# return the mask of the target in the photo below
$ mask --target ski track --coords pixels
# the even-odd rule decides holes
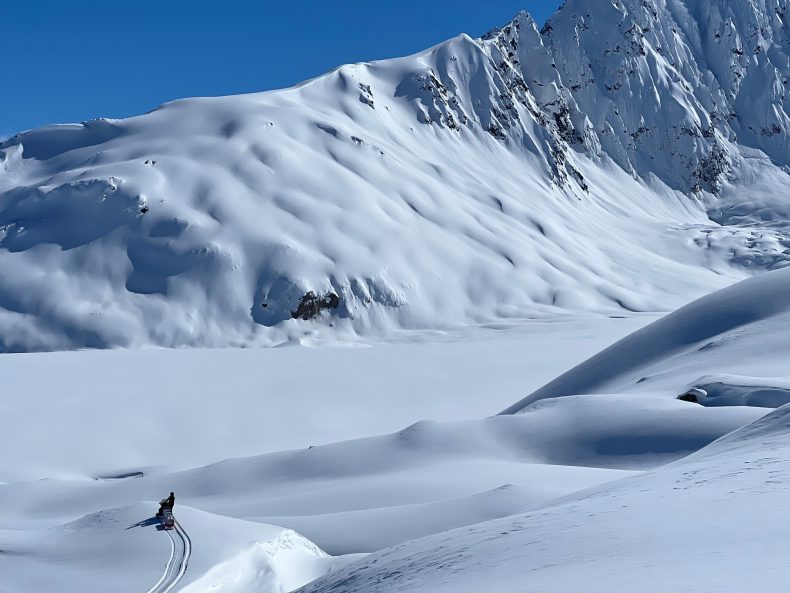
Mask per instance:
[[[171,552],[163,574],[158,581],[147,593],[167,593],[173,590],[186,573],[192,549],[191,539],[181,525],[176,521],[174,530],[166,530],[171,542]],[[177,534],[180,545],[177,545],[176,539],[173,535],[173,533]]]

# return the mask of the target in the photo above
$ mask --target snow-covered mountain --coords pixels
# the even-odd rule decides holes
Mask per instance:
[[[512,318],[668,310],[758,270],[785,266],[789,258],[787,178],[789,120],[784,92],[790,75],[787,0],[651,0],[595,1],[571,0],[540,30],[526,13],[478,40],[463,35],[408,58],[345,66],[292,89],[243,96],[175,101],[139,117],[40,128],[0,142],[0,352],[88,347],[276,344],[298,338],[350,339],[408,329],[441,329]]]

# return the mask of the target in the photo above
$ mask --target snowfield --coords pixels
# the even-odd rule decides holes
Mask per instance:
[[[764,418],[771,409],[752,405],[702,405],[677,400],[701,367],[715,373],[736,355],[762,392],[774,380],[779,391],[788,385],[783,318],[790,307],[790,269],[758,276],[704,298],[633,333],[534,393],[539,395],[571,376],[575,385],[595,386],[599,360],[609,360],[615,382],[595,391],[565,391],[562,397],[531,397],[514,407],[515,414],[457,422],[419,422],[394,434],[235,459],[182,471],[153,466],[128,475],[19,481],[0,486],[0,563],[12,590],[80,590],[87,578],[100,574],[121,591],[140,590],[144,577],[155,584],[154,545],[166,563],[168,543],[151,518],[157,497],[173,488],[178,494],[178,520],[190,537],[194,561],[178,584],[188,591],[290,590],[318,578],[306,591],[416,591],[471,590],[491,581],[496,591],[561,591],[579,582],[594,582],[600,591],[632,590],[634,582],[649,581],[646,590],[715,590],[726,581],[744,583],[736,558],[757,570],[778,562],[785,539],[772,514],[755,510],[781,507],[786,434],[785,407]],[[645,359],[654,381],[631,382],[630,341],[653,343],[656,352]],[[109,523],[106,545],[90,537],[71,544],[70,533]],[[94,572],[93,563],[121,554],[128,558],[109,573]],[[758,580],[764,591],[787,575],[779,569],[763,570]],[[700,333],[682,323],[695,310],[709,330]],[[137,421],[163,422],[162,416],[137,408]],[[46,550],[78,549],[83,551],[49,560]],[[669,372],[681,351],[683,363],[677,375]],[[265,532],[267,524],[298,532]],[[754,555],[754,541],[771,553]],[[196,419],[212,411],[184,411]],[[41,430],[58,418],[43,416]],[[708,575],[710,561],[722,570]],[[684,589],[682,583],[704,583]]]
[[[557,416],[559,425],[544,417],[538,425],[554,437],[565,436],[547,447],[555,455],[577,440],[589,447],[586,458],[573,448],[571,457],[548,462],[626,467],[667,456],[647,472],[559,498],[522,513],[394,546],[303,588],[305,592],[333,591],[341,583],[344,591],[475,591],[486,585],[497,591],[567,591],[584,584],[588,591],[661,591],[778,590],[787,576],[782,552],[789,539],[782,526],[782,499],[786,497],[790,456],[789,405],[764,416],[774,406],[789,403],[776,396],[771,402],[747,401],[768,391],[787,394],[787,313],[790,309],[790,270],[767,273],[703,298],[629,336],[514,405],[508,412],[527,419],[548,410],[567,408]],[[715,373],[723,368],[748,369],[753,378],[728,384],[726,375],[720,376],[713,398],[729,392],[743,396],[710,407],[668,399],[687,390],[691,378],[703,368]],[[726,410],[741,421],[754,412],[754,421],[710,443],[696,432],[715,419],[707,414]],[[699,450],[671,464],[673,447]],[[525,441],[531,446],[540,441],[540,432],[529,431]],[[643,353],[644,364],[635,366],[633,352]],[[587,413],[568,411],[585,401]],[[633,407],[641,411],[636,419],[627,414]],[[602,369],[612,382],[600,382]],[[630,418],[627,431],[619,424]],[[623,395],[606,394],[617,388]]]
[[[452,421],[477,419],[502,409],[611,343],[656,318],[651,315],[620,319],[574,317],[523,324],[502,324],[495,329],[454,334],[432,334],[400,342],[350,348],[293,347],[269,349],[157,349],[15,354],[0,357],[0,373],[5,387],[0,402],[0,449],[15,452],[0,463],[0,482],[66,477],[86,479],[132,473],[158,467],[185,469],[229,458],[249,456],[392,432],[425,419]],[[90,430],[74,430],[90,421]],[[58,447],[41,446],[52,440]],[[35,428],[45,418],[46,428]]]
[[[51,126],[0,141],[0,452],[0,593],[144,592],[227,593],[477,593],[782,591],[788,580],[787,490],[790,483],[790,267],[790,109],[790,8],[788,0],[569,0],[541,29],[525,12],[478,40],[462,35],[411,57],[345,66],[291,89],[242,96],[177,100],[138,117]],[[175,530],[160,530],[156,501],[175,491]]]

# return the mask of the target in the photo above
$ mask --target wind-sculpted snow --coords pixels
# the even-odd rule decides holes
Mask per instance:
[[[292,590],[345,563],[344,559],[331,558],[310,542],[292,531],[273,526],[236,520],[182,507],[179,511],[178,532],[168,532],[158,529],[159,520],[151,516],[153,504],[135,504],[90,513],[66,524],[44,528],[27,526],[25,530],[0,530],[2,549],[0,564],[3,568],[3,590],[14,591],[31,590],[56,593],[95,590],[98,582],[118,593],[185,591],[193,593],[209,591],[248,591],[254,586],[257,591],[270,592]],[[169,534],[173,536],[174,542],[171,548]]]
[[[11,590],[83,591],[98,578],[116,591],[143,590],[184,564],[167,560],[170,540],[155,530],[154,500],[172,489],[177,493],[176,517],[193,542],[188,569],[180,583],[189,591],[286,591],[315,579],[304,591],[476,591],[487,585],[499,591],[567,591],[589,582],[591,591],[632,591],[635,575],[648,591],[750,590],[742,567],[760,590],[772,591],[788,580],[782,559],[788,541],[782,511],[787,494],[787,406],[762,419],[789,392],[786,362],[790,269],[758,276],[702,299],[640,331],[595,358],[612,375],[607,383],[589,362],[559,381],[584,387],[578,396],[548,397],[515,408],[522,413],[458,422],[418,422],[395,433],[174,469],[196,454],[205,459],[233,450],[232,438],[263,448],[266,416],[297,431],[329,423],[350,434],[372,415],[343,388],[311,390],[317,414],[305,413],[311,402],[284,388],[287,398],[301,400],[289,408],[267,391],[278,390],[272,379],[258,381],[257,404],[233,394],[250,367],[285,367],[296,376],[309,367],[325,384],[332,374],[362,385],[368,400],[396,399],[399,407],[414,407],[409,391],[430,399],[435,391],[451,391],[447,407],[456,413],[466,397],[443,382],[387,391],[372,358],[354,354],[360,368],[340,373],[336,348],[329,359],[308,357],[305,349],[137,351],[9,355],[4,418],[36,417],[35,431],[11,432],[10,443],[20,452],[3,465],[10,474],[0,486],[0,571]],[[391,345],[364,349],[383,353],[388,364],[418,375],[422,367],[471,370],[487,355],[501,360],[506,331],[495,340],[490,339],[471,352],[467,342],[441,365],[427,356],[426,344],[408,344],[417,351],[410,363]],[[117,388],[55,386],[29,380],[36,367],[65,380],[79,357],[92,362],[94,383],[121,358],[132,370],[128,399]],[[535,322],[525,333],[526,347],[512,349],[522,356],[549,349],[566,365],[577,338],[537,335]],[[132,441],[139,425],[147,438],[167,428],[172,437],[141,459]],[[502,374],[524,374],[520,366],[486,374],[477,399],[505,388]],[[39,469],[44,459],[50,479],[16,480],[12,467]],[[166,382],[162,396],[145,399],[149,380]],[[699,405],[674,398],[691,387],[704,396]],[[176,428],[185,419],[199,428],[200,441]],[[121,416],[104,438],[95,420]],[[220,399],[194,387],[203,382],[228,394]],[[239,407],[251,423],[221,421]],[[109,458],[119,463],[115,471],[92,473]],[[169,465],[134,467],[134,460],[152,459]],[[552,322],[545,334],[562,334],[561,326]],[[164,375],[150,361],[163,357]],[[83,450],[73,442],[82,439],[93,447]],[[205,376],[194,369],[217,365]],[[193,362],[179,369],[180,356]]]
[[[765,414],[764,409],[731,407],[705,408],[666,398],[607,395],[547,400],[521,414],[455,423],[420,422],[393,434],[226,461],[177,473],[154,468],[137,475],[90,480],[42,480],[12,484],[0,488],[0,524],[25,516],[36,521],[63,514],[82,514],[88,509],[132,504],[153,492],[174,490],[182,503],[210,512],[294,528],[331,553],[367,552],[410,539],[532,508],[562,495],[674,461]]]
[[[540,399],[562,396],[628,390],[655,390],[670,377],[678,390],[682,389],[683,377],[703,369],[710,373],[715,370],[732,372],[734,368],[775,367],[788,346],[784,330],[790,318],[790,269],[765,273],[697,300],[625,338],[549,383],[507,409],[503,413],[518,413]]]
[[[726,375],[709,375],[699,379],[689,388],[696,390],[695,393],[699,393],[698,403],[705,406],[749,406],[769,408],[778,408],[790,403],[790,382],[787,378],[753,377]]]
[[[785,551],[788,541],[786,523],[790,441],[789,409],[785,407],[732,433],[683,460],[634,477],[612,482],[556,500],[538,509],[401,544],[376,553],[298,590],[302,593],[366,593],[374,590],[381,593],[464,593],[488,589],[502,593],[586,590],[593,593],[629,592],[636,586],[645,592],[781,591],[787,578]]]

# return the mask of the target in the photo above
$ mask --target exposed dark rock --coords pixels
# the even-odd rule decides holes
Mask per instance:
[[[106,475],[98,476],[93,479],[97,480],[121,480],[131,478],[140,478],[145,476],[144,472],[140,471],[132,471],[128,472],[114,475]]]
[[[375,105],[373,97],[373,93],[370,85],[359,83],[360,94],[359,97],[360,101],[375,109]]]
[[[707,397],[707,393],[705,390],[698,388],[691,388],[684,393],[675,398],[685,402],[701,404],[701,400]]]
[[[322,310],[332,310],[337,309],[340,303],[340,299],[338,295],[332,292],[328,292],[322,295],[316,295],[313,291],[309,291],[301,298],[296,310],[291,312],[292,318],[296,319],[309,320],[318,316]]]
[[[709,155],[698,160],[697,166],[693,173],[693,177],[694,183],[692,187],[692,191],[697,192],[705,189],[717,195],[721,188],[721,184],[728,171],[729,165],[726,154],[722,148],[717,145],[714,145]]]

